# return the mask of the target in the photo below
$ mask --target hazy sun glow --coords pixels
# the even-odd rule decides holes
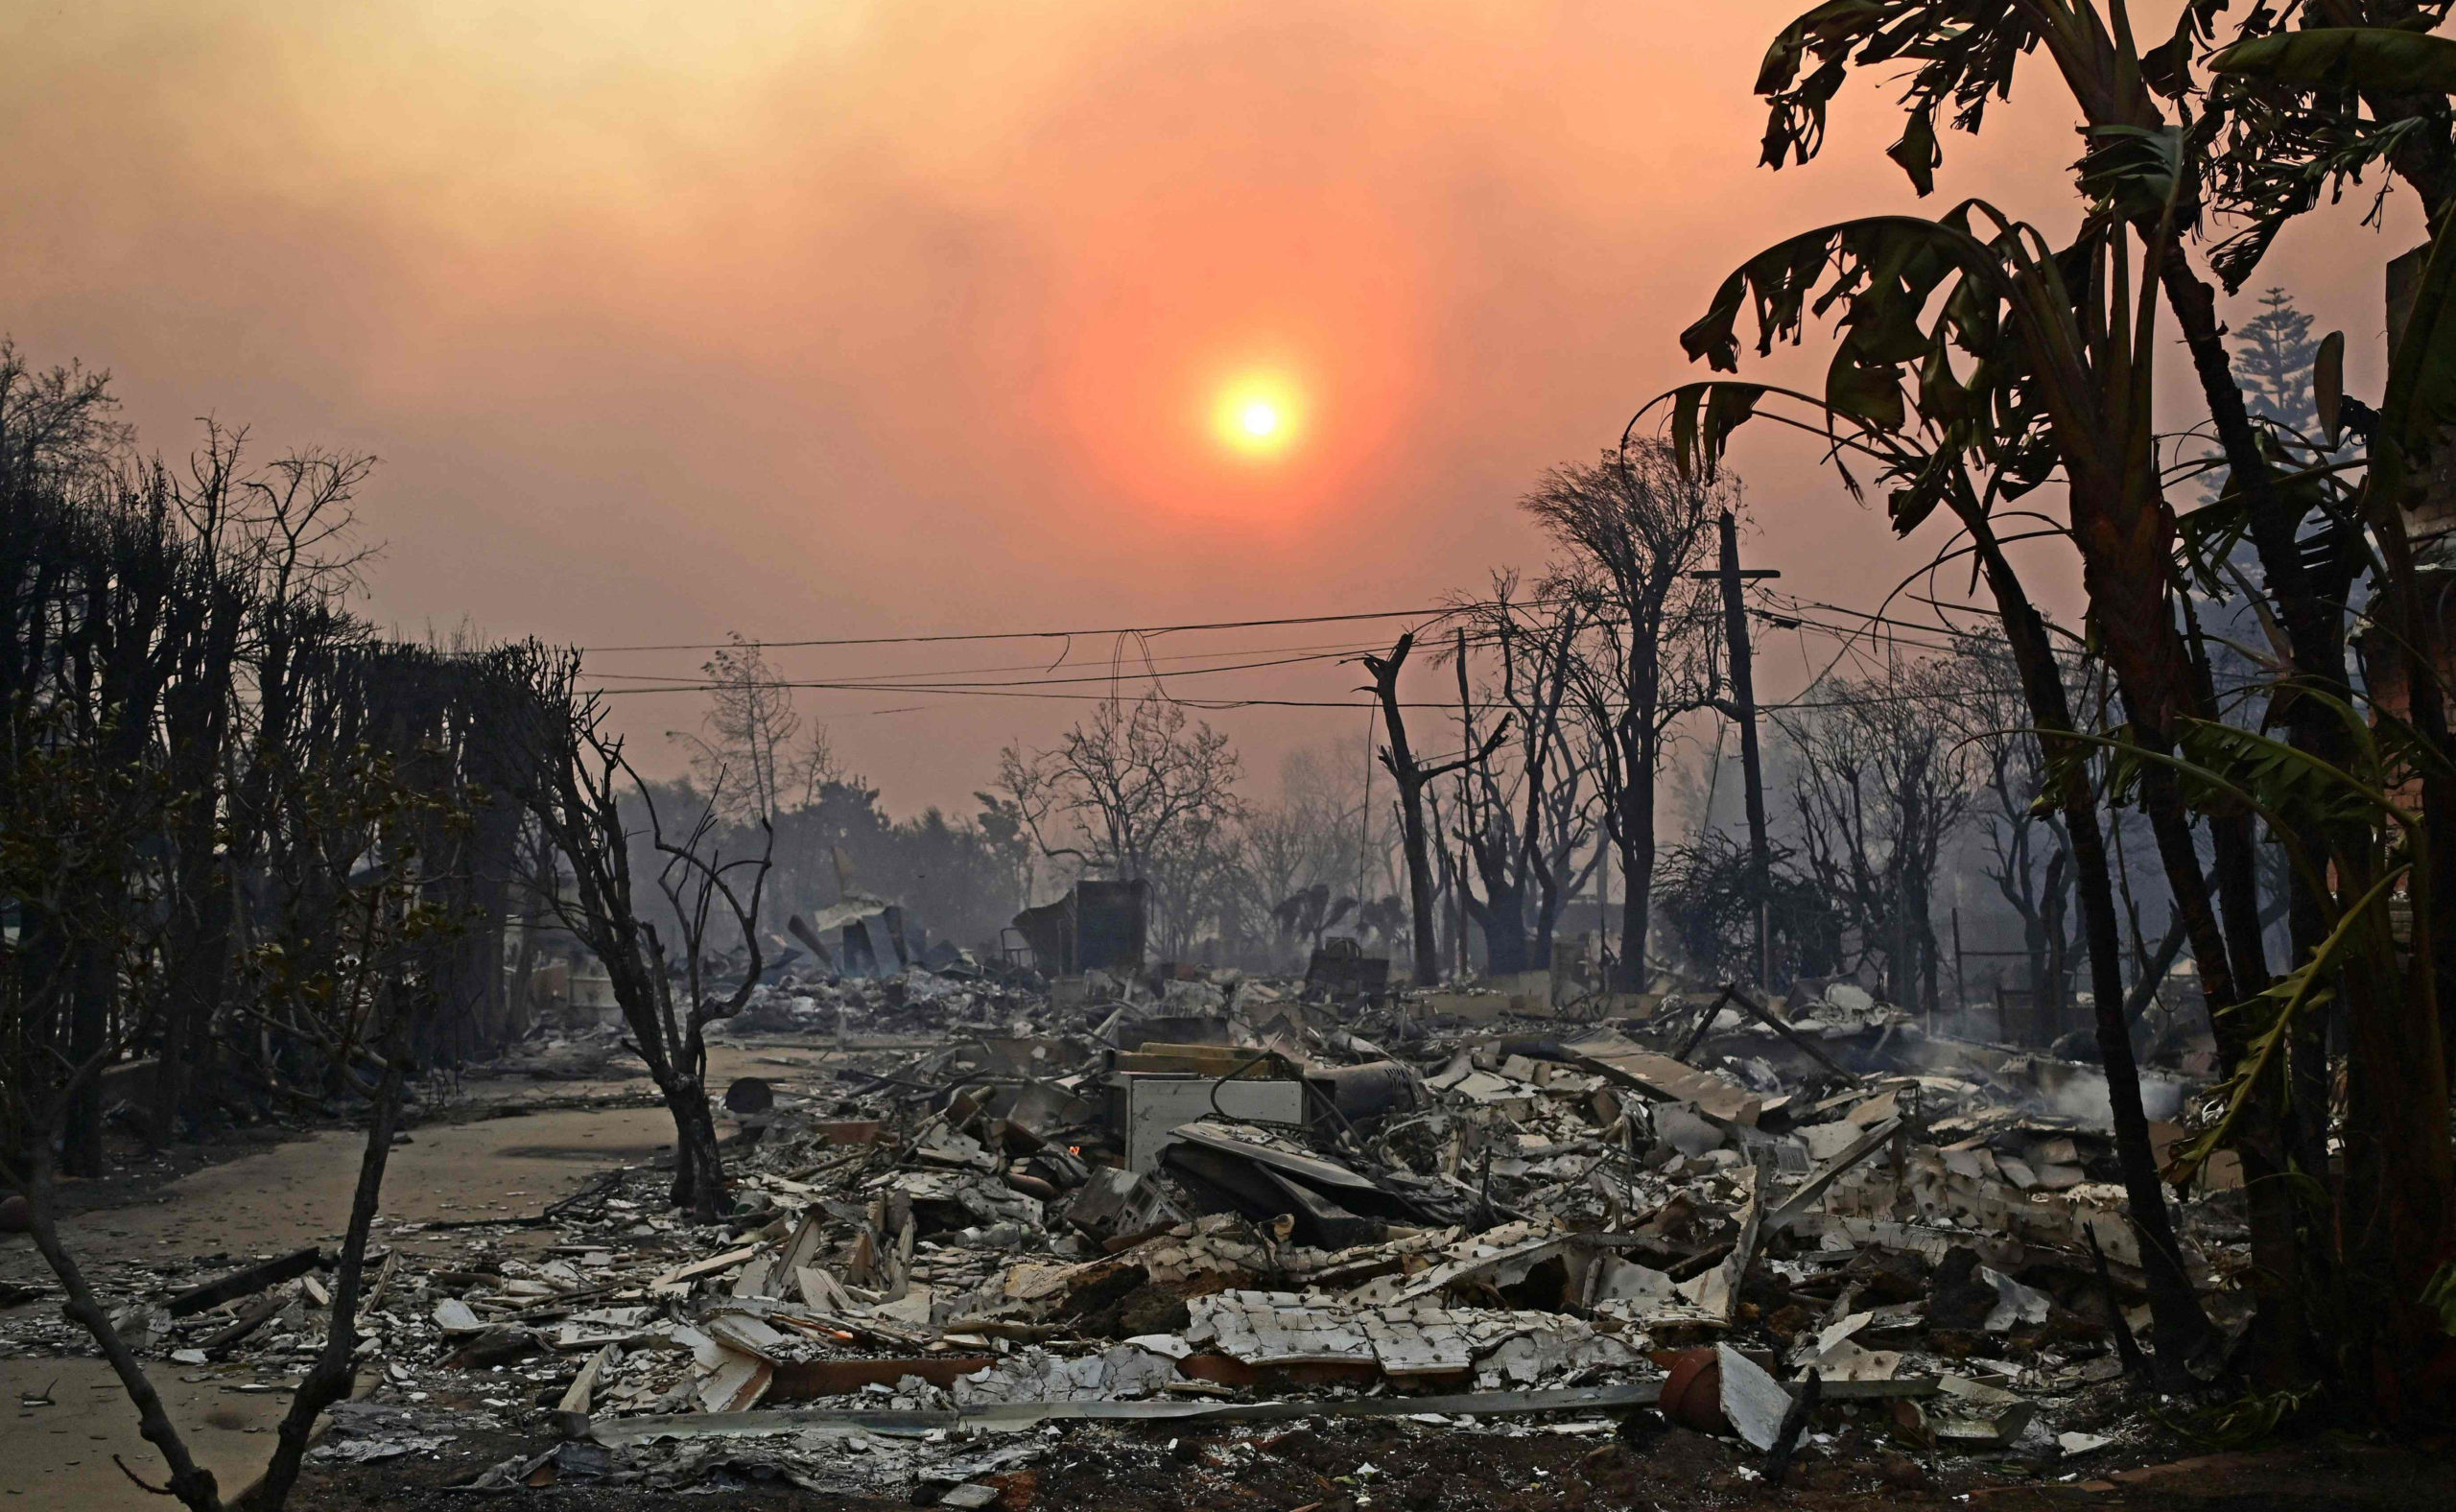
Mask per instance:
[[[1230,384],[1219,395],[1215,412],[1215,430],[1231,449],[1256,458],[1282,451],[1291,439],[1297,412],[1290,387],[1275,377],[1247,377]]]

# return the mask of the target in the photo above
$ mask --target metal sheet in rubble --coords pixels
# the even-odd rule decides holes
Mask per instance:
[[[1371,1180],[1340,1165],[1234,1138],[1211,1123],[1196,1122],[1180,1126],[1175,1132],[1177,1139],[1275,1169],[1317,1187],[1372,1192],[1380,1191]]]
[[[1168,1145],[1186,1136],[1186,1127],[1219,1114],[1287,1123],[1301,1122],[1305,1114],[1305,1088],[1302,1082],[1136,1075],[1127,1079],[1126,1168],[1141,1175],[1157,1169]],[[1226,1152],[1256,1159],[1257,1152],[1240,1144]],[[1358,1181],[1341,1168],[1331,1168]]]

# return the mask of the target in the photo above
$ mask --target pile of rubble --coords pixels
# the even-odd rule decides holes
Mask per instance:
[[[2146,1319],[2095,1067],[1937,1037],[1847,983],[1785,1009],[1733,992],[1550,1003],[1501,992],[1309,1002],[1298,985],[1235,976],[1070,979],[1050,989],[916,971],[884,981],[763,987],[728,1034],[804,1052],[791,1076],[738,1081],[725,1096],[735,1212],[720,1226],[669,1217],[656,1170],[617,1171],[534,1217],[380,1228],[387,1252],[361,1311],[362,1392],[333,1415],[316,1458],[368,1461],[427,1453],[484,1424],[534,1438],[476,1483],[700,1486],[737,1477],[980,1506],[995,1477],[1048,1453],[1062,1421],[1260,1422],[1320,1414],[1498,1425],[1540,1415],[1618,1422],[1647,1410],[1787,1457],[1820,1403],[1854,1404],[1926,1453],[2069,1458],[2139,1430],[2122,1407],[2122,1336]],[[228,1380],[297,1372],[321,1341],[319,1254],[308,1249],[186,1286],[128,1270],[108,1277],[132,1337],[156,1359]],[[2185,1206],[2186,1257],[2215,1315],[2233,1314],[2245,1264],[2232,1193]],[[5,1320],[12,1350],[76,1350],[64,1325],[26,1309]],[[2166,1079],[2145,1086],[2153,1118],[2173,1119],[2187,1089]]]

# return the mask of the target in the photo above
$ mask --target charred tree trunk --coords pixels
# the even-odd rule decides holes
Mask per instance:
[[[2081,550],[2090,615],[2138,745],[2157,759],[2174,755],[2179,721],[2214,713],[2202,705],[2197,673],[2170,600],[2172,519],[2145,479],[2145,463],[2114,475],[2067,463],[2074,540]],[[2173,769],[2153,758],[2141,765],[2139,791],[2172,897],[2190,942],[2214,1036],[2227,1068],[2242,1067],[2252,1048],[2244,1017],[2228,1011],[2256,989],[2237,976],[2235,946],[2246,937],[2241,925],[2230,932],[2218,910],[2219,891],[2239,908],[2247,856],[2240,828],[2215,822],[2218,886],[2214,890],[2199,853],[2192,815]],[[2242,1163],[2254,1254],[2250,1285],[2257,1300],[2255,1374],[2274,1388],[2300,1377],[2308,1341],[2302,1317],[2303,1267],[2280,1128],[2273,1104],[2263,1098],[2247,1106],[2235,1124],[2232,1146]],[[2255,888],[2248,939],[2257,941]]]
[[[2061,1032],[2066,1022],[2070,984],[2069,939],[2066,924],[2071,852],[2068,843],[2048,860],[2041,903],[2042,922],[2043,926],[2043,976],[2034,974],[2032,980],[2043,1019]]]
[[[674,1206],[705,1223],[721,1217],[725,1183],[712,1109],[704,1085],[697,1075],[680,1075],[662,1092],[676,1127],[675,1170],[670,1195]]]
[[[407,1012],[395,1005],[393,1026],[383,1035],[384,1069],[377,1087],[352,1206],[332,1286],[326,1337],[277,1430],[276,1446],[264,1476],[233,1501],[234,1512],[279,1512],[293,1488],[319,1415],[350,1395],[356,1381],[357,1317],[367,1248],[402,1100],[412,1038],[406,1028]]]
[[[2444,606],[2435,617],[2402,520],[2402,500],[2373,513],[2391,589],[2383,615],[2402,643],[2409,719],[2421,739],[2436,746],[2443,763],[2423,766],[2421,820],[2434,863],[2407,881],[2413,922],[2401,981],[2377,983],[2365,1011],[2347,1012],[2350,1114],[2345,1207],[2352,1304],[2363,1309],[2378,1347],[2371,1364],[2393,1408],[2399,1407],[2408,1380],[2446,1345],[2429,1335],[2438,1320],[2420,1300],[2442,1268],[2456,1264],[2456,1155],[2451,1155],[2449,1053],[2438,987],[2449,964],[2437,957],[2456,898],[2442,890],[2456,845],[2456,786],[2443,766],[2450,750],[2445,691],[2426,654],[2444,643]]]
[[[117,970],[110,951],[83,941],[74,947],[68,985],[71,993],[68,1053],[70,1067],[84,1074],[70,1093],[61,1141],[61,1169],[71,1177],[99,1178],[105,1172],[104,1110],[100,1077],[86,1069],[108,1051]]]
[[[2082,750],[2066,738],[2075,732],[2064,684],[2043,620],[1996,542],[1983,510],[1957,503],[1956,508],[1976,544],[2044,751],[2067,839],[2091,974],[2095,1036],[2107,1077],[2119,1166],[2150,1290],[2161,1380],[2171,1389],[2188,1383],[2185,1363],[2208,1349],[2214,1335],[2183,1263],[2149,1135],[2126,1012],[2120,923],[2094,794],[2078,764]]]
[[[208,848],[206,865],[187,883],[196,889],[184,902],[173,931],[160,1045],[148,1117],[149,1137],[157,1146],[177,1138],[177,1120],[197,1081],[196,1069],[211,1040],[211,1029],[224,1002],[231,971],[231,940],[235,908],[232,878]]]
[[[567,899],[552,884],[552,866],[539,867],[537,905],[555,916],[603,965],[631,1037],[625,1045],[644,1061],[676,1125],[674,1200],[701,1222],[719,1217],[724,1193],[722,1163],[705,1088],[705,1025],[739,1011],[758,982],[763,955],[756,924],[773,854],[773,827],[762,822],[768,848],[760,857],[728,862],[716,854],[709,838],[719,825],[713,794],[694,829],[679,843],[665,839],[649,791],[623,755],[621,741],[603,728],[603,712],[594,697],[576,693],[577,652],[549,657],[539,650],[526,671],[532,707],[507,756],[508,769],[521,773],[520,801],[572,870],[575,896]],[[656,880],[682,931],[670,953],[653,926],[640,919],[631,848],[632,829],[620,801],[626,787],[647,806],[652,847],[666,861]],[[748,968],[729,998],[720,1001],[701,990],[710,943],[704,929],[720,904],[747,949]],[[727,881],[727,873],[743,865],[756,868],[746,898]]]
[[[220,1512],[222,1504],[213,1472],[197,1464],[138,1358],[124,1340],[77,1263],[59,1240],[52,1199],[49,1150],[38,1147],[25,1153],[31,1167],[24,1174],[23,1193],[29,1203],[29,1236],[67,1294],[60,1310],[66,1319],[85,1329],[138,1412],[141,1435],[156,1447],[170,1472],[167,1492],[195,1512]]]
[[[1409,885],[1412,941],[1411,980],[1416,986],[1432,986],[1439,979],[1433,903],[1434,886],[1422,792],[1429,779],[1420,771],[1408,744],[1397,686],[1399,674],[1412,648],[1412,634],[1402,634],[1388,657],[1365,657],[1364,664],[1375,679],[1375,690],[1382,703],[1386,742],[1380,757],[1398,786],[1403,853]]]
[[[1618,839],[1624,886],[1621,913],[1622,953],[1618,970],[1618,991],[1643,992],[1646,985],[1646,943],[1649,931],[1653,866],[1657,847],[1654,788],[1659,753],[1655,740],[1624,731],[1623,736],[1637,746],[1629,761],[1629,778],[1618,792]]]
[[[1476,924],[1485,945],[1487,974],[1496,977],[1512,975],[1532,969],[1523,886],[1497,886],[1487,872],[1485,897],[1478,902],[1470,891],[1464,895],[1468,911]],[[1483,870],[1482,859],[1478,857],[1478,870]]]
[[[226,813],[229,736],[238,697],[234,675],[255,584],[209,549],[200,555],[169,617],[177,672],[161,699],[166,761],[173,792],[170,910],[165,943],[166,996],[161,1007],[160,1047],[147,1124],[149,1137],[158,1146],[172,1139],[198,1051],[208,1042],[229,987],[235,859],[251,848],[233,814]],[[207,514],[204,533],[208,546],[218,532],[219,511]]]
[[[1367,655],[1361,661],[1375,680],[1373,689],[1382,705],[1387,741],[1379,756],[1398,787],[1403,849],[1408,877],[1413,938],[1411,980],[1416,986],[1431,986],[1439,981],[1439,961],[1432,943],[1437,938],[1433,911],[1435,891],[1424,807],[1424,791],[1429,783],[1466,766],[1474,757],[1466,753],[1453,761],[1427,767],[1420,764],[1409,746],[1398,689],[1398,677],[1414,644],[1411,632],[1401,635],[1387,657]],[[1484,749],[1486,753],[1504,737],[1509,723],[1505,717]]]
[[[515,901],[513,894],[522,815],[516,806],[496,801],[478,811],[470,838],[466,884],[475,918],[460,943],[460,970],[467,978],[477,1011],[481,1054],[493,1054],[527,1029],[526,1020],[508,989],[505,960],[506,931]]]

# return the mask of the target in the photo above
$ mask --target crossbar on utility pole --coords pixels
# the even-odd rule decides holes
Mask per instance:
[[[1770,922],[1770,862],[1744,588],[1745,581],[1781,577],[1779,570],[1740,568],[1735,516],[1725,509],[1719,519],[1719,563],[1717,571],[1689,573],[1691,579],[1720,581],[1724,602],[1728,665],[1733,694],[1727,711],[1739,729],[1746,812],[1750,834],[1751,885],[1755,906],[1756,957],[1761,990],[1772,991],[1773,971]]]

